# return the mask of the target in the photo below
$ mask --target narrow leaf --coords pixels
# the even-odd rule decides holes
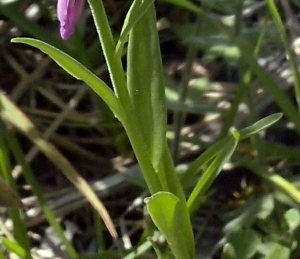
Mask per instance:
[[[117,99],[112,90],[99,78],[84,66],[73,58],[56,48],[44,42],[35,39],[25,38],[14,38],[11,42],[17,43],[21,43],[30,45],[39,49],[50,57],[61,67],[67,72],[75,78],[83,81],[95,91],[106,103],[114,113],[120,120],[124,117],[121,112],[123,112]]]
[[[191,164],[181,179],[181,182],[184,187],[188,182],[191,177],[192,176],[196,174],[205,164],[216,156],[220,151],[224,149],[228,142],[231,137],[232,136],[228,136],[226,137],[221,139],[202,154]],[[240,140],[242,140],[265,129],[270,126],[276,122],[282,117],[282,113],[277,113],[266,117],[258,121],[252,125],[243,129],[239,130]]]
[[[200,205],[203,200],[203,196],[205,192],[212,183],[215,178],[221,170],[224,165],[229,159],[233,153],[237,145],[239,139],[238,136],[237,132],[235,132],[235,136],[231,138],[223,149],[217,156],[203,174],[195,187],[192,192],[188,199],[187,205],[189,210],[191,214],[197,210],[195,209],[198,209]]]
[[[14,253],[20,257],[25,259],[27,254],[26,252],[21,246],[14,242],[9,240],[10,239],[5,238],[1,238],[3,239],[1,240],[3,245],[7,248],[7,250]]]
[[[130,97],[134,107],[139,124],[140,129],[143,135],[144,141],[149,151],[153,166],[157,171],[166,140],[165,134],[166,132],[166,116],[165,97],[161,56],[159,48],[159,43],[156,25],[155,9],[153,3],[131,30],[129,35],[128,50],[128,70],[127,75]]]
[[[273,20],[276,26],[279,33],[279,37],[280,37],[284,45],[284,47],[287,57],[287,59],[291,68],[294,81],[293,85],[294,87],[295,95],[297,102],[299,112],[300,110],[300,74],[298,66],[297,58],[296,54],[292,48],[290,42],[290,40],[286,32],[286,29],[279,12],[274,1],[275,0],[267,0],[267,5],[270,12],[273,18]]]
[[[144,0],[134,0],[128,12],[127,13],[118,42],[116,46],[116,50],[115,51],[118,56],[121,57],[124,45],[127,42],[129,33],[132,28],[145,13],[152,4],[153,4],[154,0],[142,1]]]
[[[242,139],[248,138],[248,137],[261,131],[269,127],[273,124],[277,122],[283,115],[282,113],[276,113],[262,119],[258,121],[252,125],[239,131]]]

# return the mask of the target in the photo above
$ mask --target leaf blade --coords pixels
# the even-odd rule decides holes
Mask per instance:
[[[56,48],[46,43],[39,40],[28,38],[15,38],[11,40],[14,43],[21,43],[26,44],[39,49],[50,57],[61,67],[67,72],[75,78],[83,81],[102,98],[111,109],[117,117],[121,120],[124,118],[123,111],[119,102],[117,98],[111,89],[99,78],[84,66],[76,60],[70,56]]]

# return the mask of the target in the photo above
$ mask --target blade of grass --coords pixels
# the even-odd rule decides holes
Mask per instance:
[[[104,252],[102,253],[106,252],[105,236],[104,233],[103,223],[99,217],[98,216],[96,212],[94,212],[93,215],[93,224],[95,232],[94,231],[96,238],[97,248],[97,252],[99,253]]]
[[[299,67],[296,61],[296,56],[290,45],[286,32],[286,29],[279,14],[278,10],[273,0],[267,0],[267,5],[279,33],[279,38],[280,36],[282,43],[283,41],[284,48],[287,54],[287,59],[289,63],[292,70],[294,81],[293,85],[299,112],[300,112],[300,73],[298,67]]]
[[[0,200],[0,206],[7,207],[22,207],[22,205],[21,201],[14,191],[9,187],[7,185],[0,177],[0,187],[1,191]],[[5,142],[3,138],[5,135],[3,122],[0,118],[0,173],[2,177],[9,172],[10,172],[8,163],[10,162],[9,157],[5,149]],[[1,110],[1,105],[0,108]]]
[[[7,141],[14,156],[15,156],[16,160],[23,170],[23,174],[27,183],[31,186],[33,195],[38,198],[37,200],[45,217],[54,230],[64,246],[70,258],[75,258],[78,256],[77,253],[66,237],[65,238],[64,232],[57,221],[55,216],[53,212],[50,207],[49,207],[41,189],[34,175],[25,159],[24,155],[22,151],[14,134],[12,132],[7,135]]]
[[[19,245],[15,242],[8,240],[10,239],[4,238],[2,240],[2,244],[6,247],[8,251],[12,252],[18,256],[23,259],[26,259],[26,254],[27,254],[25,250]]]
[[[99,214],[102,218],[105,224],[113,238],[117,239],[117,233],[110,217],[107,211],[104,206],[97,197],[88,184],[77,172],[64,156],[52,145],[41,138],[40,134],[34,126],[21,111],[16,108],[9,100],[4,94],[0,94],[0,102],[2,110],[1,109],[0,113],[3,119],[11,124],[19,130],[23,134],[30,139],[39,150],[44,153],[47,158],[60,169],[63,174],[74,184],[90,203]]]
[[[25,223],[22,218],[21,212],[15,208],[9,208],[8,211],[8,217],[12,220],[14,237],[15,239],[20,245],[25,250],[27,259],[31,259],[29,241],[26,228]],[[17,198],[18,202],[20,199],[17,194],[17,187],[11,173],[11,167],[9,161],[10,161],[9,157],[9,153],[6,141],[7,136],[7,132],[4,131],[4,125],[1,119],[0,122],[0,136],[1,158],[2,162],[6,164],[2,168],[1,173],[9,187],[14,190],[14,194]]]

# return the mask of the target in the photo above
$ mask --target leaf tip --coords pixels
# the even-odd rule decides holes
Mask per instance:
[[[12,38],[11,41],[11,43],[22,43],[22,39],[25,39],[21,37],[15,37],[17,38]]]
[[[283,114],[284,113],[276,113],[279,119],[282,118]]]

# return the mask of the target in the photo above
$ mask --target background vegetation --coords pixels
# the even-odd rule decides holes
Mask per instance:
[[[299,111],[300,83],[299,71],[299,1],[219,0],[162,0],[155,2],[159,39],[163,64],[167,111],[167,138],[177,173],[186,196],[193,198],[189,204],[195,241],[196,258],[246,259],[251,258],[300,258],[299,235],[300,216],[299,147],[300,120]],[[144,198],[150,196],[125,130],[104,101],[83,83],[70,76],[41,51],[26,45],[10,43],[12,38],[21,36],[39,39],[69,54],[111,86],[110,78],[90,11],[87,4],[74,35],[69,41],[62,41],[59,37],[56,15],[56,0],[0,0],[0,7],[0,157],[0,171],[4,180],[17,195],[12,195],[3,183],[0,201],[6,207],[18,207],[20,198],[24,207],[1,209],[1,243],[0,258],[81,258],[173,258],[164,236],[159,233],[150,218],[149,213],[157,227],[164,232],[154,217],[157,212],[152,210],[150,201],[145,209]],[[127,13],[133,1],[107,0],[104,3],[114,40],[118,40]],[[240,137],[234,130],[232,139],[242,139],[239,143],[222,142],[233,126],[239,131]],[[200,178],[203,182],[196,196],[192,196]],[[128,48],[124,48],[123,65],[128,70],[125,56]],[[93,199],[90,189],[96,193],[100,200]],[[269,115],[261,124],[254,124]],[[140,124],[146,123],[141,115]],[[101,214],[104,224],[96,211]]]

